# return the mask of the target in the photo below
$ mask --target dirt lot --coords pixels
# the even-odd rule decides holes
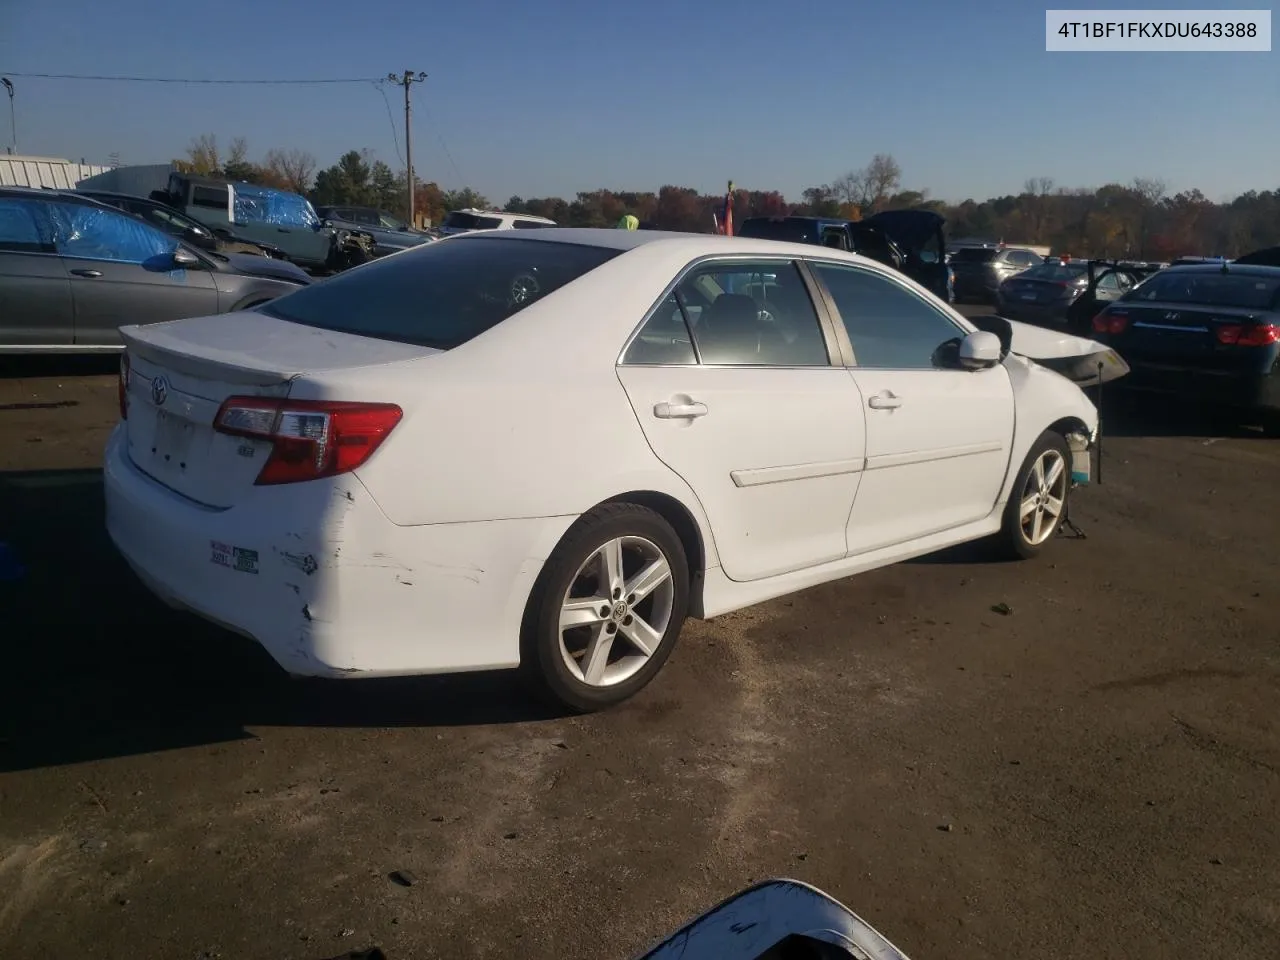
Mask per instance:
[[[1075,514],[1088,539],[1061,539],[1040,562],[997,565],[975,548],[901,565],[689,628],[659,680],[631,704],[606,714],[568,720],[539,713],[502,677],[290,685],[253,645],[164,610],[131,580],[102,533],[98,453],[116,413],[112,365],[6,363],[0,378],[0,533],[27,568],[22,580],[0,583],[5,663],[0,718],[0,939],[6,959],[143,957],[314,960],[378,942],[393,960],[434,957],[623,958],[750,880],[783,874],[816,883],[861,913],[915,958],[1280,957],[1280,583],[1274,564],[1280,533],[1280,443],[1152,403],[1115,410],[1103,484],[1077,497]],[[396,869],[415,875],[408,888],[388,880]]]

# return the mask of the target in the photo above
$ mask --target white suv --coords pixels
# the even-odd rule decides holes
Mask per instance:
[[[442,236],[479,230],[529,229],[553,227],[557,226],[556,221],[531,215],[510,213],[499,211],[488,211],[469,208],[450,212],[439,229]]]

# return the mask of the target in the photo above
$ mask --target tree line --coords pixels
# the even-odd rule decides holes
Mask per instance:
[[[777,191],[735,190],[734,220],[755,216],[803,215],[857,219],[888,209],[932,209],[947,219],[947,235],[1051,246],[1055,251],[1080,256],[1108,256],[1168,259],[1182,255],[1220,255],[1233,257],[1261,247],[1280,245],[1280,189],[1246,192],[1226,203],[1215,203],[1197,189],[1170,194],[1162,180],[1145,178],[1093,188],[1060,186],[1047,176],[1028,179],[1018,194],[953,203],[930,197],[929,190],[904,188],[901,166],[890,154],[877,154],[865,165],[827,183],[803,189],[799,201],[790,201]],[[319,170],[317,160],[305,151],[272,149],[257,162],[250,162],[244,138],[233,139],[224,157],[213,135],[198,137],[178,164],[190,172],[258,183],[306,195],[316,205],[370,205],[403,217],[406,197],[406,177],[366,151],[349,151],[330,167]],[[469,188],[450,191],[415,177],[415,210],[431,223],[439,224],[451,209],[494,208],[546,217],[566,226],[612,227],[627,213],[658,229],[711,232],[725,195],[705,194],[688,187],[667,185],[655,192],[600,189],[578,192],[574,198],[513,196],[500,205]]]

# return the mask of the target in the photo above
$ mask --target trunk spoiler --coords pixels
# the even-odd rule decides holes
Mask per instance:
[[[1036,362],[1063,375],[1082,386],[1098,385],[1118,379],[1130,373],[1130,367],[1113,349],[1097,341],[1066,333],[1006,319],[995,314],[967,318],[978,329],[996,334],[1001,340],[1003,350]]]

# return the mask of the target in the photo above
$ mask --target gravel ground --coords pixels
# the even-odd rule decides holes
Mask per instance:
[[[1160,402],[1115,406],[1102,484],[1080,494],[1074,513],[1088,539],[1061,539],[1037,562],[1004,565],[973,546],[835,583],[689,628],[655,684],[623,708],[581,719],[540,713],[503,676],[289,684],[254,645],[163,609],[132,580],[103,535],[98,460],[115,413],[114,362],[6,362],[0,369],[0,534],[27,567],[23,579],[0,583],[5,663],[0,689],[0,940],[6,960],[135,957],[317,960],[376,943],[391,957],[625,958],[752,879],[787,875],[819,885],[863,915],[915,958],[1163,958],[1182,954],[1273,960],[1280,955],[1280,658],[1274,546],[1280,541],[1280,443]]]

